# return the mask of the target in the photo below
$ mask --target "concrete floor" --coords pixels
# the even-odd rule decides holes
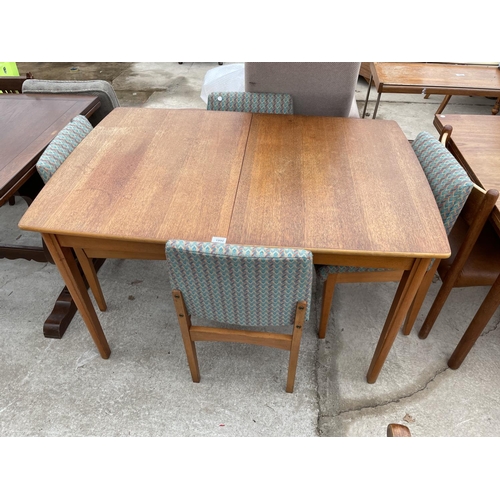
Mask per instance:
[[[498,334],[500,311],[496,313],[459,370],[451,370],[445,364],[487,292],[486,288],[454,289],[428,340],[419,340],[416,333],[440,284],[437,277],[410,337],[398,336],[376,384],[369,385],[364,378],[397,285],[393,284],[347,284],[337,286],[326,340],[316,339],[319,291],[315,291],[311,320],[304,331],[294,394],[284,392],[287,358],[285,352],[253,346],[201,343],[198,349],[202,379],[199,384],[192,384],[170,295],[164,262],[107,260],[98,275],[108,304],[108,311],[98,314],[113,353],[107,361],[100,358],[81,317],[77,313],[62,340],[46,339],[41,328],[63,284],[54,265],[2,259],[0,265],[1,350],[0,355],[0,436],[284,436],[385,437],[387,423],[406,423],[415,437],[452,436],[500,436],[500,338]],[[103,79],[112,82],[122,106],[175,108],[188,107],[205,108],[199,94],[206,70],[217,67],[217,63],[18,63],[20,72],[31,71],[37,79]],[[396,120],[410,140],[423,129],[437,136],[432,121],[440,96],[383,95],[377,118]],[[18,230],[17,223],[27,207],[19,198],[15,206],[0,207],[0,241],[31,242],[39,236]],[[445,112],[451,113],[490,114],[494,101],[484,98],[453,97]],[[362,112],[367,84],[360,78],[355,94]],[[368,110],[372,112],[376,93],[372,90]]]

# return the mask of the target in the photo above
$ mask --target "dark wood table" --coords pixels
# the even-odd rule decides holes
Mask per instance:
[[[434,125],[440,133],[445,125],[451,125],[453,129],[447,147],[462,165],[474,182],[486,190],[494,188],[500,191],[500,117],[488,115],[460,115],[449,114],[445,115],[436,115],[434,119]],[[500,304],[500,275],[488,293],[448,362],[449,368],[458,369]],[[490,221],[500,238],[500,199],[494,208],[490,217]]]
[[[465,64],[435,63],[395,63],[375,62],[370,64],[371,75],[362,117],[365,117],[372,81],[378,93],[376,104],[372,117],[375,120],[382,93],[429,94],[440,94],[445,96],[436,113],[441,113],[453,95],[500,97],[500,70],[497,66]],[[492,113],[496,114],[499,110],[494,107]]]
[[[165,243],[170,238],[209,241],[214,237],[227,238],[227,243],[304,248],[313,251],[314,263],[398,268],[403,270],[403,276],[382,332],[367,375],[368,382],[375,382],[431,259],[449,257],[450,249],[439,211],[424,173],[404,134],[396,122],[312,116],[258,114],[196,110],[116,108],[88,135],[32,204],[20,222],[20,228],[41,233],[102,357],[108,358],[111,351],[81,276],[76,267],[74,252],[82,263],[96,257],[165,260]],[[105,309],[104,299],[96,297],[100,308]],[[91,270],[87,276],[96,284]]]
[[[5,94],[1,94],[0,102],[0,207],[13,198],[14,194],[21,195],[29,205],[45,185],[37,173],[35,165],[44,150],[61,129],[69,123],[71,119],[80,114],[91,116],[100,106],[100,98],[92,96]],[[66,288],[57,299],[55,309],[44,324],[44,335],[48,337],[61,338],[76,309]],[[52,261],[50,254],[45,247],[13,245],[3,244],[0,248],[0,258],[34,260],[40,262]]]

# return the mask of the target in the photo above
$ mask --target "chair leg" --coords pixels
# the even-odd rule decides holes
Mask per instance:
[[[440,261],[436,259],[432,267],[426,273],[419,288],[405,319],[403,330],[404,335],[409,335],[418,315],[427,294]]]
[[[500,304],[500,275],[490,290],[454,351],[448,362],[448,366],[454,370],[458,369],[491,318]]]
[[[335,286],[337,279],[337,274],[329,274],[323,286],[322,303],[320,320],[320,324],[319,328],[318,337],[322,339],[325,338],[328,322]]]
[[[297,304],[294,324],[293,328],[291,345],[290,350],[289,364],[287,381],[286,392],[291,393],[293,392],[297,365],[300,345],[307,306],[306,301],[302,301]]]
[[[200,374],[195,344],[192,340],[190,334],[190,330],[191,324],[189,316],[183,300],[182,293],[178,290],[173,290],[172,294],[181,331],[189,367],[190,369],[193,382],[200,382]]]
[[[422,339],[426,339],[439,315],[453,287],[455,279],[451,279],[449,270],[443,282],[425,319],[417,336]]]

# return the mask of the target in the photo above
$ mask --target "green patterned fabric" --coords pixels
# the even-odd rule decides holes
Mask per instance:
[[[207,110],[224,111],[250,112],[255,113],[284,114],[293,114],[293,103],[292,98],[289,94],[269,93],[233,92],[216,92],[209,94],[207,102]]]
[[[414,141],[412,147],[425,173],[437,203],[447,234],[449,234],[474,186],[472,182],[463,168],[448,150],[435,138],[427,132],[421,132]]]
[[[86,116],[78,115],[56,135],[37,162],[36,167],[41,178],[46,183],[76,147],[88,134],[93,128]]]
[[[166,245],[166,253],[172,289],[181,290],[189,314],[196,317],[242,326],[288,325],[294,323],[297,301],[307,301],[306,321],[309,317],[313,272],[312,255],[309,251],[297,249],[257,247],[215,243],[193,242],[181,240],[169,240]]]
[[[427,132],[421,132],[416,138],[412,145],[414,151],[424,171],[438,206],[446,232],[449,234],[469,196],[474,185],[463,168],[443,144]],[[378,271],[383,271],[387,269],[361,268],[342,266],[317,266],[317,272],[319,279],[323,281],[327,279],[328,274],[351,272]]]

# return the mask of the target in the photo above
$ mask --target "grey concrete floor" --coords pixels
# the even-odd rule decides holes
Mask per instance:
[[[440,284],[436,277],[411,336],[398,336],[376,383],[368,385],[365,376],[397,284],[349,284],[337,286],[326,340],[317,340],[316,333],[320,292],[315,290],[311,320],[304,331],[294,394],[284,392],[287,358],[285,352],[254,346],[201,343],[198,349],[202,379],[199,384],[192,384],[171,299],[164,262],[107,260],[98,275],[108,304],[108,311],[98,314],[113,353],[107,361],[100,358],[81,318],[77,313],[62,340],[44,338],[41,327],[64,283],[53,265],[2,259],[0,265],[1,350],[0,355],[0,436],[222,436],[383,437],[388,423],[406,423],[415,437],[500,436],[500,338],[498,334],[500,311],[496,313],[459,370],[448,369],[448,359],[488,290],[484,288],[454,290],[428,339],[419,340],[416,333]],[[65,79],[105,79],[112,83],[123,106],[178,108],[187,107],[205,108],[199,94],[206,70],[217,67],[217,63],[171,63],[18,63],[21,72],[31,71],[36,78]],[[397,120],[410,141],[423,129],[437,136],[432,121],[440,96],[383,95],[377,118]],[[27,206],[19,198],[14,206],[0,207],[1,242],[29,242],[40,239],[37,235],[20,231],[16,226]],[[445,112],[451,113],[490,114],[494,101],[484,98],[453,97]],[[355,94],[361,112],[368,84],[360,78]],[[368,111],[373,110],[376,93],[372,90]]]

